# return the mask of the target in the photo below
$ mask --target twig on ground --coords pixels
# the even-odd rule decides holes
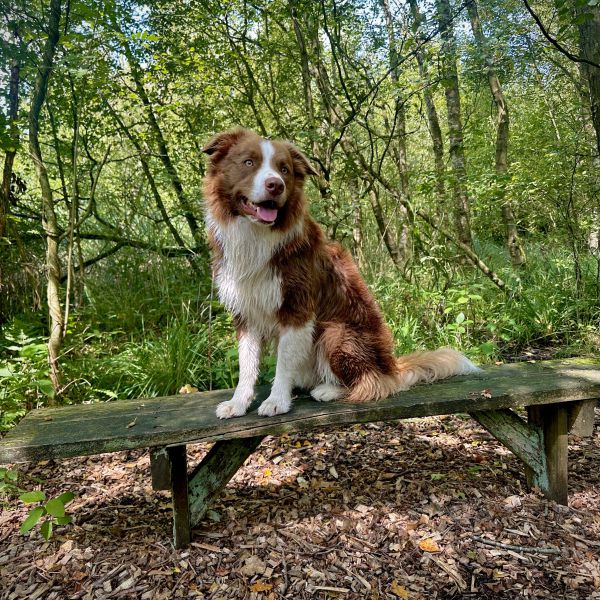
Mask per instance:
[[[538,553],[545,554],[560,555],[560,550],[555,548],[544,548],[528,546],[510,545],[485,538],[477,536],[473,536],[473,540],[486,545],[497,547],[518,552],[529,553]]]

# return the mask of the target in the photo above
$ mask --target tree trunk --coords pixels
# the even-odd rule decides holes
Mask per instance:
[[[420,48],[416,48],[415,54],[419,71],[419,75],[423,85],[423,96],[425,104],[428,126],[432,142],[432,148],[434,156],[436,186],[436,190],[438,197],[438,208],[444,208],[446,197],[445,181],[446,171],[444,160],[444,147],[442,134],[437,111],[433,97],[430,76],[423,52]],[[422,24],[425,20],[418,7],[416,0],[409,0],[410,8],[417,37],[417,43],[419,46],[424,43],[422,32]]]
[[[457,66],[457,53],[449,0],[436,0],[437,12],[437,17],[443,43],[441,51],[442,57],[442,75],[445,91],[449,136],[449,152],[452,164],[453,176],[454,213],[455,225],[459,241],[472,248],[472,236],[470,226],[470,210],[466,184],[467,175],[463,141],[463,130]]]
[[[399,226],[398,247],[399,257],[404,269],[410,260],[412,253],[408,216],[404,206],[411,201],[410,194],[406,126],[406,111],[405,104],[400,92],[399,72],[399,62],[393,18],[388,0],[381,0],[386,23],[389,51],[389,61],[391,78],[395,89],[395,113],[397,133],[392,144],[392,152],[400,183],[400,193],[406,202],[398,203],[398,208],[401,215]]]
[[[55,399],[59,395],[61,386],[60,370],[58,361],[63,339],[62,331],[63,323],[60,299],[60,278],[59,239],[60,235],[55,210],[53,195],[48,175],[42,156],[39,138],[39,117],[46,98],[49,78],[52,68],[58,42],[61,13],[61,0],[51,0],[49,21],[47,30],[48,36],[44,45],[41,63],[38,67],[29,116],[29,143],[30,151],[35,167],[41,190],[42,200],[42,220],[47,242],[47,297],[50,325],[48,349],[50,376],[55,392]]]
[[[0,239],[8,235],[8,219],[10,212],[10,191],[14,160],[18,143],[18,131],[16,127],[16,123],[18,116],[19,87],[20,81],[20,62],[18,58],[13,58],[10,67],[10,75],[8,101],[9,106],[8,115],[9,124],[12,141],[11,147],[6,151],[3,171],[2,186],[0,194]]]
[[[498,181],[498,203],[502,206],[501,210],[506,232],[506,242],[513,267],[520,267],[526,264],[526,256],[518,234],[514,212],[510,200],[506,198],[506,192],[505,188],[508,172],[509,113],[505,97],[488,48],[488,44],[483,31],[478,11],[476,0],[471,0],[466,4],[472,29],[478,49],[486,64],[489,86],[497,111],[496,153],[495,160],[495,168]]]
[[[589,2],[581,12],[590,13],[593,18],[584,20],[579,24],[580,46],[580,52],[582,57],[596,65],[600,65],[600,8],[598,5],[592,6]],[[600,68],[586,63],[582,63],[581,68],[586,78],[589,90],[589,98],[593,123],[595,131],[598,156],[600,156]]]

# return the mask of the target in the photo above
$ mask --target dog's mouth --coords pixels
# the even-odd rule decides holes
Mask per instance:
[[[241,196],[241,205],[243,212],[253,220],[264,224],[273,225],[278,215],[278,207],[275,201],[269,200],[258,203],[251,202],[246,196]]]

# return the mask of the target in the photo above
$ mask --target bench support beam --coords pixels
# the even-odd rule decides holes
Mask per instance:
[[[189,479],[189,499],[191,526],[195,526],[205,515],[210,505],[245,461],[254,451],[265,436],[256,436],[247,438],[235,439],[216,442],[206,456],[194,470]]]

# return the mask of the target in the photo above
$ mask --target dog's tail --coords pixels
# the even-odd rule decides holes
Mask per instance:
[[[481,370],[465,356],[459,352],[450,348],[441,348],[437,350],[401,356],[397,360],[399,387],[397,391],[407,390],[415,384],[423,382],[427,383],[457,375],[464,375],[478,372]]]
[[[457,375],[464,375],[478,372],[481,370],[462,354],[450,348],[441,348],[434,351],[415,353],[399,357],[396,362],[396,372],[392,375],[385,375],[372,371],[365,373],[352,388],[346,397],[347,402],[364,402],[381,399],[398,392],[407,390],[417,383],[427,383]]]

